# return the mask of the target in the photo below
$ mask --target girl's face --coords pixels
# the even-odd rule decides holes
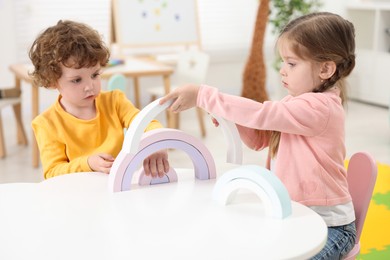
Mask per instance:
[[[299,57],[292,51],[291,46],[285,38],[279,44],[279,53],[282,60],[282,65],[279,71],[282,77],[282,82],[283,86],[287,89],[288,93],[293,96],[297,96],[308,92],[312,92],[316,87],[320,85],[321,81],[319,76],[320,72],[320,64],[305,60]]]
[[[95,105],[94,104],[95,99],[99,94],[101,90],[101,81],[100,77],[101,71],[101,67],[99,63],[93,67],[76,69],[71,67],[70,68],[63,65],[61,65],[62,71],[62,76],[58,80],[56,86],[62,97],[60,101],[65,110],[73,115],[72,111],[79,111],[85,109],[94,109]]]

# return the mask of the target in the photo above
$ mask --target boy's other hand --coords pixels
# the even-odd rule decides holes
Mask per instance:
[[[95,154],[88,157],[87,161],[90,167],[93,171],[106,173],[108,174],[109,173],[115,158],[112,155],[104,153],[97,153],[99,154]]]

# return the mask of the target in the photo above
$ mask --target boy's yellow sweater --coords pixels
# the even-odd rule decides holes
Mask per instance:
[[[128,128],[130,124],[139,111],[126,97],[124,93],[118,90],[107,92],[101,92],[95,101],[97,113],[95,118],[90,120],[85,120],[79,119],[68,113],[63,109],[59,102],[61,96],[59,96],[56,102],[48,109],[33,120],[32,126],[39,149],[45,179],[56,176],[76,172],[85,172],[92,171],[87,162],[88,156],[98,153],[108,153],[115,157],[117,156],[121,149],[124,138],[124,128]],[[162,127],[158,121],[153,120],[148,126],[146,131]]]

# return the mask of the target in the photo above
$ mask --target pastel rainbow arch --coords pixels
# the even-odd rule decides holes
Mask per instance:
[[[186,152],[192,160],[194,167],[195,177],[202,180],[216,178],[216,169],[214,160],[211,154],[205,145],[198,139],[179,130],[166,128],[143,132],[149,122],[153,120],[157,115],[168,108],[172,102],[168,102],[163,105],[159,105],[159,98],[144,108],[135,118],[126,133],[122,149],[115,160],[111,169],[109,176],[109,190],[114,192],[130,190],[133,176],[145,158],[158,150],[170,148],[180,149]],[[223,132],[228,144],[228,150],[227,161],[233,163],[241,163],[242,159],[242,149],[238,133],[235,125],[222,119],[218,119],[222,127]],[[156,183],[172,182],[177,180],[177,175],[172,167],[168,174],[162,178],[157,178]],[[152,180],[141,174],[139,184],[153,184]]]
[[[213,190],[213,199],[222,205],[225,205],[231,203],[240,189],[247,189],[255,193],[261,200],[264,204],[264,207],[267,215],[280,219],[286,218],[292,214],[291,200],[287,190],[280,180],[271,172],[265,168],[255,165],[244,165],[231,170],[223,174],[217,181]]]

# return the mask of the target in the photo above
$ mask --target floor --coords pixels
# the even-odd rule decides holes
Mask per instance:
[[[346,134],[347,158],[357,151],[365,151],[370,153],[379,162],[390,165],[390,126],[388,109],[352,101],[347,104],[346,113]],[[4,132],[6,144],[7,155],[4,159],[0,159],[0,183],[17,182],[39,182],[43,180],[42,168],[33,168],[31,164],[31,146],[25,147],[16,145],[16,134],[14,121],[12,113],[3,113]],[[221,174],[227,170],[237,166],[226,163],[226,148],[224,138],[220,129],[214,127],[208,117],[205,118],[207,129],[207,136],[202,140],[212,154],[215,160],[217,168],[217,174]],[[196,116],[195,110],[189,110],[180,115],[181,130],[200,138],[200,132]],[[171,150],[169,156],[172,167],[193,167],[192,163],[187,154],[179,150]],[[248,164],[253,164],[264,165],[267,151],[256,152],[243,147],[244,152],[243,163]],[[32,139],[28,115],[25,115],[25,126],[29,136],[30,144]],[[161,121],[164,121],[163,115],[160,116]]]

